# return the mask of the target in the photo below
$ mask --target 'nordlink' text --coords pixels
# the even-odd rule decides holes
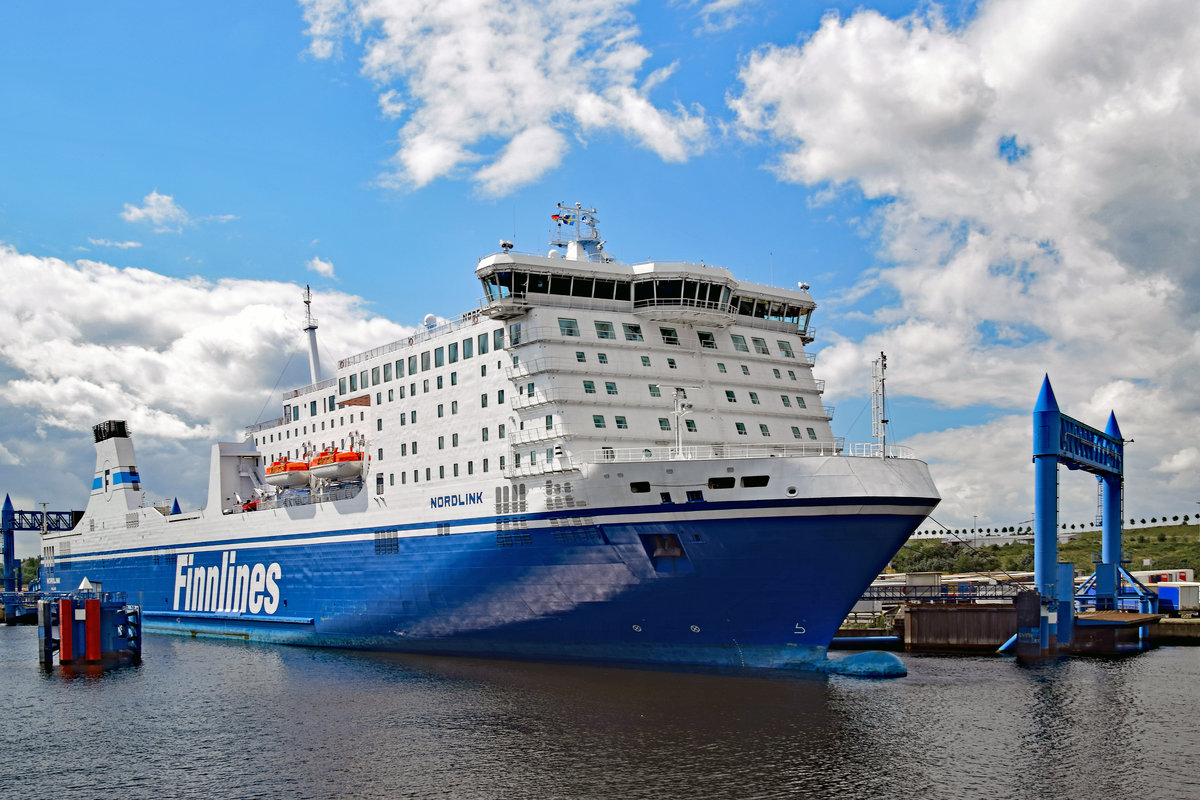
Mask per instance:
[[[483,502],[483,491],[463,494],[437,496],[430,498],[431,508],[441,508],[468,505],[479,504]]]

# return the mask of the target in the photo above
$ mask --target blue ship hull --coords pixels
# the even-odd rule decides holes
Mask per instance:
[[[933,500],[881,498],[879,514],[870,513],[871,499],[854,498],[864,513],[776,517],[779,504],[729,504],[720,517],[573,525],[559,515],[527,515],[523,522],[559,517],[548,526],[434,536],[425,525],[177,545],[175,558],[132,550],[60,557],[53,573],[61,586],[74,586],[85,577],[142,605],[146,630],[184,634],[230,636],[277,643],[464,655],[774,668],[810,666],[823,660],[829,641],[860,594],[923,519],[923,513],[896,513],[896,505],[931,506]],[[250,604],[228,603],[232,589],[211,584],[206,607],[203,585],[188,583],[189,568],[216,568],[223,560],[259,565]],[[233,611],[189,610],[216,607],[215,590]],[[475,518],[455,524],[510,522],[513,518]]]

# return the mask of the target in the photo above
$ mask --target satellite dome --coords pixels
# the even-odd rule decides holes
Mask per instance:
[[[436,323],[436,316],[431,313],[424,316],[424,324],[427,328],[431,328],[435,327]]]

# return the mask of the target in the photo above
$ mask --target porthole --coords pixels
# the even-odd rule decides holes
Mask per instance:
[[[798,488],[794,486],[790,486],[786,488],[786,493],[788,497],[793,497],[797,496],[798,492]]]

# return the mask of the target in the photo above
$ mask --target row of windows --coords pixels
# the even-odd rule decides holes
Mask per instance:
[[[614,323],[598,320],[593,322],[597,338],[603,340],[613,340],[617,338]],[[577,337],[581,335],[578,321],[573,318],[558,318],[560,335],[568,337]],[[633,323],[622,323],[622,332],[626,340],[637,342],[644,341],[642,325]],[[681,342],[677,329],[672,327],[659,327],[659,334],[664,344],[678,346]],[[702,348],[718,350],[715,334],[709,331],[697,330],[698,342]],[[744,335],[730,334],[730,340],[734,350],[740,352],[751,352]],[[755,353],[763,355],[772,355],[765,339],[758,337],[750,337]],[[795,358],[795,353],[790,343],[784,340],[776,340],[780,355],[789,358]]]
[[[643,277],[635,281],[512,270],[503,268],[481,278],[488,302],[514,297],[523,297],[529,293],[634,302],[635,307],[683,304],[692,307],[717,309],[755,318],[783,322],[805,328],[811,310],[780,301],[761,297],[732,294],[732,287],[716,282],[676,277]]]
[[[642,367],[653,368],[652,360],[650,355],[639,355]],[[576,362],[587,363],[587,354],[583,351],[575,351]],[[596,353],[598,363],[605,365],[609,363],[607,353]],[[727,374],[728,370],[725,362],[716,362],[718,373]],[[678,366],[675,358],[667,357],[667,367],[675,370]],[[746,376],[751,376],[750,366],[744,364],[739,364],[742,374]],[[780,368],[772,368],[773,378],[782,379],[782,374]],[[788,369],[787,373],[790,380],[798,381],[795,370]]]
[[[465,463],[465,472],[461,471],[459,463],[453,463],[450,467],[450,477],[458,477],[463,474],[468,475],[475,475],[475,462],[472,460]],[[383,494],[383,473],[376,473],[376,494]],[[420,483],[422,470],[414,468],[411,472],[411,479],[413,483]],[[447,475],[447,469],[445,465],[438,465],[437,470],[437,479],[446,479]],[[483,458],[480,463],[480,471],[488,474],[490,467],[489,458]],[[424,472],[424,481],[434,480],[433,467],[425,467]],[[398,473],[400,477],[400,485],[406,485],[409,481],[409,472],[403,471]],[[396,473],[388,473],[388,485],[392,486],[396,485]],[[499,461],[500,470],[505,468],[505,456],[500,456]]]
[[[622,415],[614,415],[614,425],[618,429],[628,429],[628,424],[627,417]],[[603,429],[607,427],[607,423],[605,415],[598,415],[593,415],[593,423],[595,428]],[[671,427],[669,418],[658,418],[658,424],[661,431],[670,431]],[[695,421],[691,419],[684,419],[685,429],[689,432],[695,433],[698,429]]]
[[[409,376],[431,369],[440,367],[473,357],[476,351],[481,356],[489,352],[489,339],[493,350],[503,349],[505,335],[502,327],[489,332],[482,333],[473,339],[469,337],[459,342],[455,342],[403,358],[353,374],[339,378],[339,395],[357,391],[405,377],[406,371]],[[312,408],[315,415],[315,400]]]

